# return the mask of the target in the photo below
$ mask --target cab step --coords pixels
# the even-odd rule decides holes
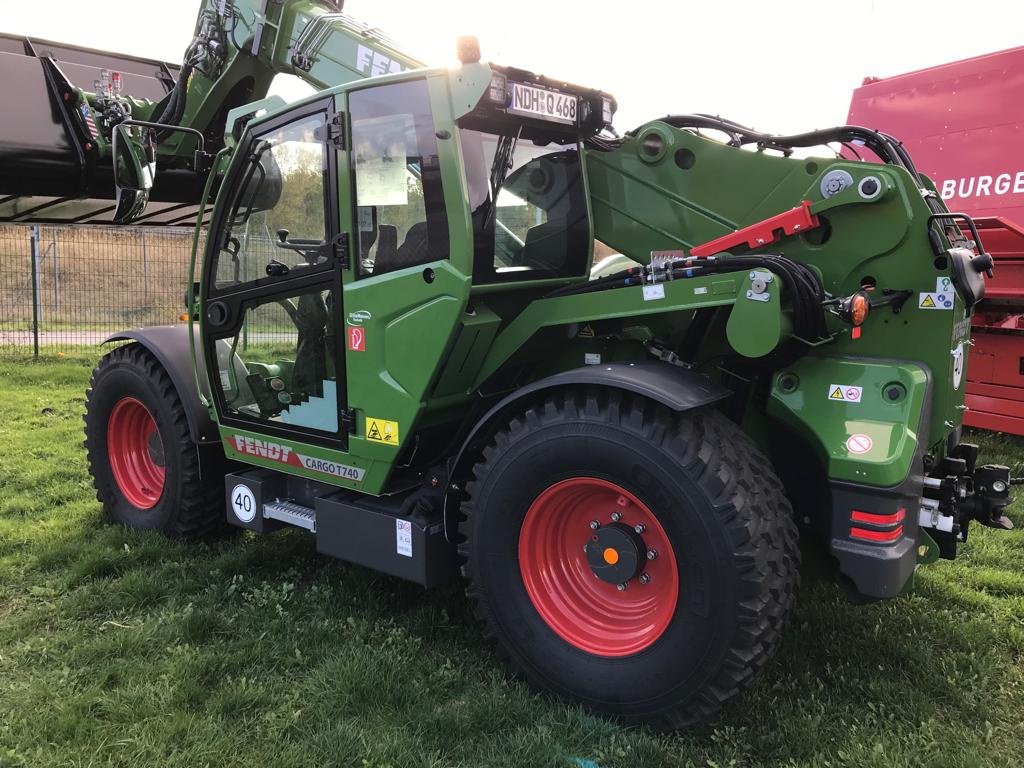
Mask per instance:
[[[377,497],[310,482],[266,469],[254,469],[225,475],[227,518],[231,524],[261,533],[268,533],[287,527],[301,528],[315,535],[318,552],[409,580],[427,587],[447,583],[457,572],[457,558],[454,546],[446,539],[441,513],[427,514],[406,511],[404,503],[409,494]]]
[[[280,521],[316,533],[316,510],[290,501],[277,500],[269,502],[264,502],[262,506],[262,514],[265,519]]]

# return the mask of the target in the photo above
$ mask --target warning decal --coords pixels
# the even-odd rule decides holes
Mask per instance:
[[[397,422],[367,417],[365,421],[366,435],[366,439],[372,441],[395,446],[399,445],[400,441],[399,432],[399,426]]]
[[[861,402],[863,388],[857,386],[838,384],[829,384],[828,397],[829,401],[858,403]]]
[[[954,306],[954,300],[955,294],[951,293],[919,293],[919,308],[930,310],[952,310]]]
[[[873,443],[872,439],[867,434],[854,434],[849,437],[846,442],[846,448],[852,454],[864,454],[871,450]]]

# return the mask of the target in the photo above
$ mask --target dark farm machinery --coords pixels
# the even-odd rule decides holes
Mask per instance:
[[[968,216],[950,212],[902,145],[886,133],[852,125],[793,136],[768,135],[707,114],[672,115],[616,135],[612,95],[481,60],[473,39],[460,41],[460,67],[425,69],[376,32],[354,23],[336,3],[313,0],[207,0],[182,66],[146,61],[27,39],[4,38],[2,88],[20,92],[25,112],[4,115],[0,214],[5,220],[190,224],[200,229],[187,299],[188,325],[127,330],[96,368],[87,401],[86,448],[98,495],[110,520],[183,538],[203,537],[229,525],[262,533],[288,527],[308,530],[319,551],[432,587],[462,571],[487,632],[533,685],[612,716],[674,728],[705,719],[751,682],[775,650],[796,604],[801,531],[831,554],[837,578],[856,600],[893,598],[908,588],[918,564],[954,557],[971,523],[1008,528],[1009,469],[980,462],[977,447],[960,440],[970,325],[993,267]],[[321,90],[291,105],[265,95],[273,75],[296,74]],[[846,142],[870,148],[880,162],[793,156],[795,150]],[[608,244],[636,265],[592,275],[594,241]]]

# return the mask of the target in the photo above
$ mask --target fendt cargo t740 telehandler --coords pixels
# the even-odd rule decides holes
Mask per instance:
[[[75,66],[45,54],[58,46],[31,41],[14,57],[42,83],[60,147],[16,156],[34,185],[4,177],[8,218],[146,221],[190,214],[199,225],[188,325],[122,332],[95,371],[87,405],[86,446],[99,497],[112,520],[181,537],[205,536],[226,523],[262,533],[291,526],[309,530],[320,552],[431,586],[462,570],[486,631],[529,682],[602,712],[673,728],[703,719],[749,683],[774,651],[795,605],[801,529],[828,549],[840,580],[855,599],[893,598],[908,588],[917,564],[954,556],[971,523],[1008,528],[1009,469],[979,463],[977,447],[960,441],[970,318],[992,264],[963,215],[951,214],[895,138],[857,126],[775,137],[708,115],[668,116],[616,137],[612,96],[517,69],[480,63],[471,40],[463,42],[457,69],[426,69],[322,0],[206,0],[183,68],[121,59],[134,75],[92,72],[103,55],[62,47]],[[264,97],[274,73],[293,73],[326,90],[291,105]],[[793,157],[793,148],[863,142],[884,163]],[[595,239],[622,253],[592,268]],[[149,99],[130,96],[133,79],[163,93]]]

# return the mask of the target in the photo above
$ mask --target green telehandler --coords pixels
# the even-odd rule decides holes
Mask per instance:
[[[90,91],[39,42],[17,55],[38,67],[65,135],[67,172],[27,191],[5,173],[6,194],[38,197],[36,217],[196,224],[187,324],[124,331],[96,368],[86,402],[86,448],[99,499],[113,522],[183,538],[204,537],[231,525],[260,533],[291,527],[310,531],[318,551],[431,587],[462,573],[487,636],[533,686],[618,718],[675,729],[705,719],[755,679],[778,645],[797,598],[801,538],[824,547],[852,600],[892,599],[909,588],[917,565],[955,556],[972,523],[1006,529],[1011,480],[1007,466],[981,464],[978,448],[960,439],[971,316],[993,266],[969,217],[950,212],[895,138],[856,125],[777,137],[708,114],[670,115],[619,136],[611,127],[617,102],[604,92],[481,61],[475,40],[460,40],[458,67],[430,70],[323,0],[206,0],[183,66],[145,81],[145,62],[121,57],[132,76],[103,68]],[[291,105],[265,95],[274,74],[295,74],[322,90]],[[849,162],[827,148],[836,144],[867,145],[884,163]],[[594,269],[595,241],[622,254]],[[32,154],[0,153],[5,158],[32,176]],[[130,96],[133,81],[157,93]]]

